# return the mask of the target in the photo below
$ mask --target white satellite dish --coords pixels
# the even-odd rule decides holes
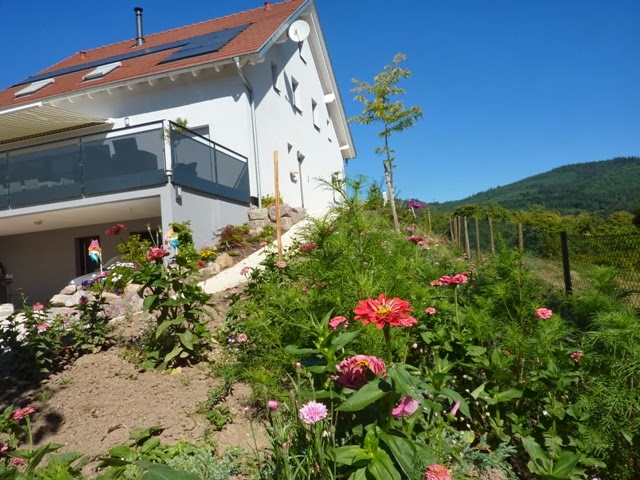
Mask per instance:
[[[299,43],[304,41],[308,36],[310,32],[310,26],[306,21],[302,20],[297,20],[292,23],[288,29],[288,37],[292,40]]]

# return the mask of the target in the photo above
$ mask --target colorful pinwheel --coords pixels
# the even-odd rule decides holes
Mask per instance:
[[[174,232],[172,228],[170,228],[167,233],[165,237],[165,244],[169,244],[172,248],[177,249],[178,245],[179,245],[178,234]]]
[[[98,240],[94,238],[88,248],[88,256],[95,262],[100,266],[102,272],[102,251]]]

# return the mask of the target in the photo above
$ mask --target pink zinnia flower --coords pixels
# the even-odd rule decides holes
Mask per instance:
[[[243,343],[247,341],[248,337],[245,333],[242,333],[238,335],[237,339],[238,343]]]
[[[151,246],[149,250],[147,257],[147,259],[149,262],[157,260],[167,256],[170,255],[170,252],[161,247],[155,247]]]
[[[114,236],[119,234],[122,231],[126,229],[125,225],[123,224],[118,224],[111,227],[105,231],[106,235],[110,236]]]
[[[406,229],[406,230],[408,233],[412,233],[415,229],[415,227],[413,226],[408,226]]]
[[[15,420],[20,420],[34,413],[35,413],[35,409],[32,407],[24,407],[26,408],[16,410],[11,414],[10,419]]]
[[[41,302],[37,302],[33,304],[33,310],[38,312],[43,311],[44,307],[44,306]]]
[[[299,248],[299,251],[302,253],[307,253],[315,249],[316,248],[316,244],[312,242],[310,242],[303,245]]]
[[[342,324],[343,324],[345,328],[349,326],[349,323],[345,316],[338,316],[331,318],[329,321],[329,326],[330,328],[335,330],[337,328]]]
[[[251,270],[251,267],[249,266],[245,266],[241,269],[240,273],[243,275],[247,275]]]
[[[13,458],[12,461],[13,464],[19,466],[25,465],[26,464],[26,460],[22,458]]]
[[[37,328],[38,332],[42,332],[46,331],[49,327],[50,326],[46,323],[44,322],[39,324],[38,323]]]
[[[436,309],[433,307],[428,307],[426,308],[425,309],[425,313],[427,313],[429,315],[435,315],[436,313]]]
[[[399,403],[392,411],[392,416],[395,418],[408,417],[417,411],[419,406],[419,402],[414,399],[410,396],[406,396],[401,399]]]
[[[327,408],[324,404],[315,401],[311,401],[306,404],[299,410],[299,414],[302,421],[307,424],[314,424],[326,418],[328,413]]]
[[[408,240],[414,243],[418,243],[423,241],[424,239],[423,237],[419,236],[411,236],[407,238],[409,239]]]
[[[379,295],[378,299],[369,299],[360,301],[358,305],[354,310],[356,314],[355,318],[362,320],[362,324],[375,323],[378,329],[382,329],[385,325],[410,327],[418,321],[408,313],[412,311],[408,302],[397,298],[387,299],[385,293]]]
[[[570,356],[571,359],[576,363],[580,362],[580,360],[584,355],[582,351],[575,351],[577,352],[573,352]]]
[[[451,480],[451,473],[449,469],[442,465],[438,464],[433,464],[426,469],[425,476],[425,480]]]
[[[281,268],[281,269],[286,267],[287,265],[288,264],[284,261],[282,260],[275,263],[276,267]]]
[[[259,244],[260,247],[263,247],[267,245],[267,242],[265,241],[261,241]]]
[[[269,400],[268,403],[268,408],[272,411],[276,411],[278,408],[278,402],[275,400]]]
[[[381,360],[374,356],[357,355],[341,361],[336,367],[340,375],[334,378],[339,384],[350,389],[357,390],[366,384],[369,379],[374,377],[385,378],[387,376],[385,363]]]
[[[545,307],[541,307],[541,308],[536,309],[535,314],[538,318],[542,319],[546,319],[550,318],[553,314],[552,310]]]
[[[8,451],[9,447],[10,446],[6,443],[0,443],[0,453]]]

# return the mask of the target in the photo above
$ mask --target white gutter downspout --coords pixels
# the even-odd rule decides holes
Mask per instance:
[[[253,143],[254,157],[256,176],[256,183],[258,204],[258,208],[262,208],[261,201],[261,180],[259,155],[255,109],[254,92],[240,65],[240,57],[234,57],[235,64],[238,72],[248,91],[249,103],[250,101]]]

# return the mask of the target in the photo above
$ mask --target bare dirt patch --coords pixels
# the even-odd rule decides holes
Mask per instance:
[[[0,377],[0,409],[10,404],[17,407],[34,406],[36,413],[33,420],[34,442],[36,446],[52,442],[62,444],[61,452],[75,451],[94,456],[105,455],[116,445],[130,443],[129,434],[134,428],[147,428],[158,424],[165,429],[160,436],[164,444],[171,444],[183,439],[197,444],[208,434],[219,447],[219,453],[231,447],[241,447],[250,452],[254,447],[252,431],[243,408],[249,404],[250,388],[242,384],[234,384],[224,402],[233,417],[222,431],[213,431],[207,420],[198,411],[198,407],[207,400],[208,392],[221,384],[211,372],[209,363],[175,369],[169,372],[142,371],[124,358],[123,342],[131,336],[139,334],[148,316],[142,313],[114,321],[114,337],[121,339],[117,345],[105,351],[80,357],[69,363],[65,369],[34,385],[9,377]],[[211,325],[212,329],[218,328],[226,316],[228,306],[227,293],[222,292],[211,299],[217,307]],[[223,347],[214,345],[211,361],[219,360]],[[267,445],[264,434],[261,430],[257,432],[259,448]],[[97,462],[92,462],[84,472],[91,476]]]

